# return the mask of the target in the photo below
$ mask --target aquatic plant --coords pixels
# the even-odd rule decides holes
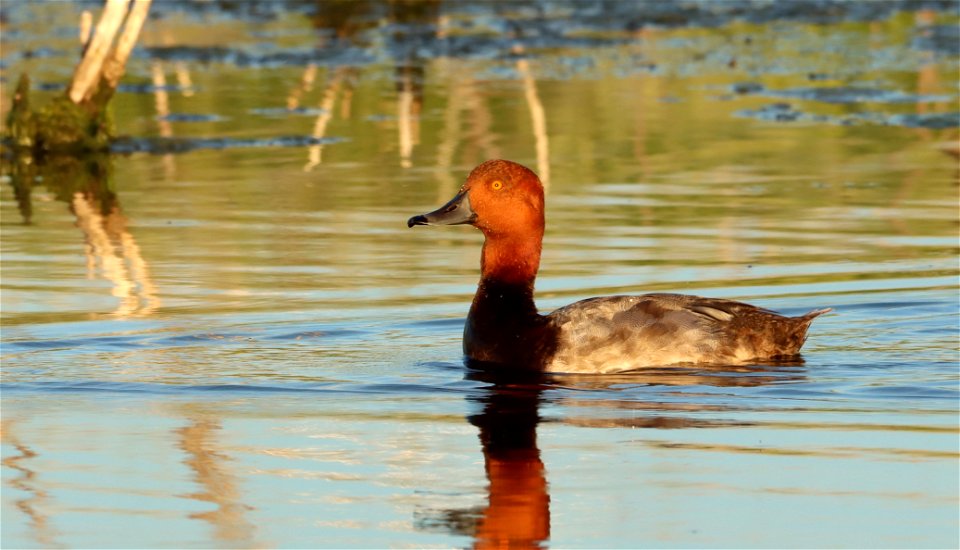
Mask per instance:
[[[148,12],[151,0],[106,0],[103,12],[96,28],[86,41],[82,57],[64,94],[37,109],[32,106],[30,100],[30,79],[27,73],[22,74],[18,82],[7,124],[6,144],[17,151],[17,155],[59,153],[72,154],[107,150],[114,131],[108,107],[119,82]],[[92,19],[86,11],[81,21],[81,27],[91,28],[88,22]]]

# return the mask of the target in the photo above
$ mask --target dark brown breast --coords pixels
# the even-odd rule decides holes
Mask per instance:
[[[466,356],[474,361],[526,370],[542,371],[554,353],[557,345],[557,328],[548,322],[546,318],[538,313],[534,303],[532,285],[505,284],[483,279],[480,283],[464,327],[463,349]]]

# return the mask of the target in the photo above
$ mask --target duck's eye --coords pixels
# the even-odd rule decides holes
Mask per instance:
[[[500,180],[496,180],[491,183],[492,190],[499,190],[503,187],[503,183]]]

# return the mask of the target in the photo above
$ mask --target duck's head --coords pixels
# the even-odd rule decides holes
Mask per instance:
[[[544,224],[544,198],[543,187],[536,173],[521,165],[507,160],[489,160],[475,167],[455,197],[435,211],[412,217],[408,220],[408,227],[419,225],[446,225],[471,224],[478,228],[489,238],[542,236]]]

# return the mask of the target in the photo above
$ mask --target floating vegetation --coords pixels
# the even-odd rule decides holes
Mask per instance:
[[[150,0],[117,0],[106,3],[95,31],[83,39],[84,51],[64,95],[54,98],[42,107],[34,108],[30,101],[30,77],[24,72],[19,79],[7,123],[6,143],[17,150],[17,155],[24,163],[29,155],[59,153],[71,154],[104,151],[112,138],[113,127],[107,107],[125,71],[126,63],[136,42],[150,6]]]

